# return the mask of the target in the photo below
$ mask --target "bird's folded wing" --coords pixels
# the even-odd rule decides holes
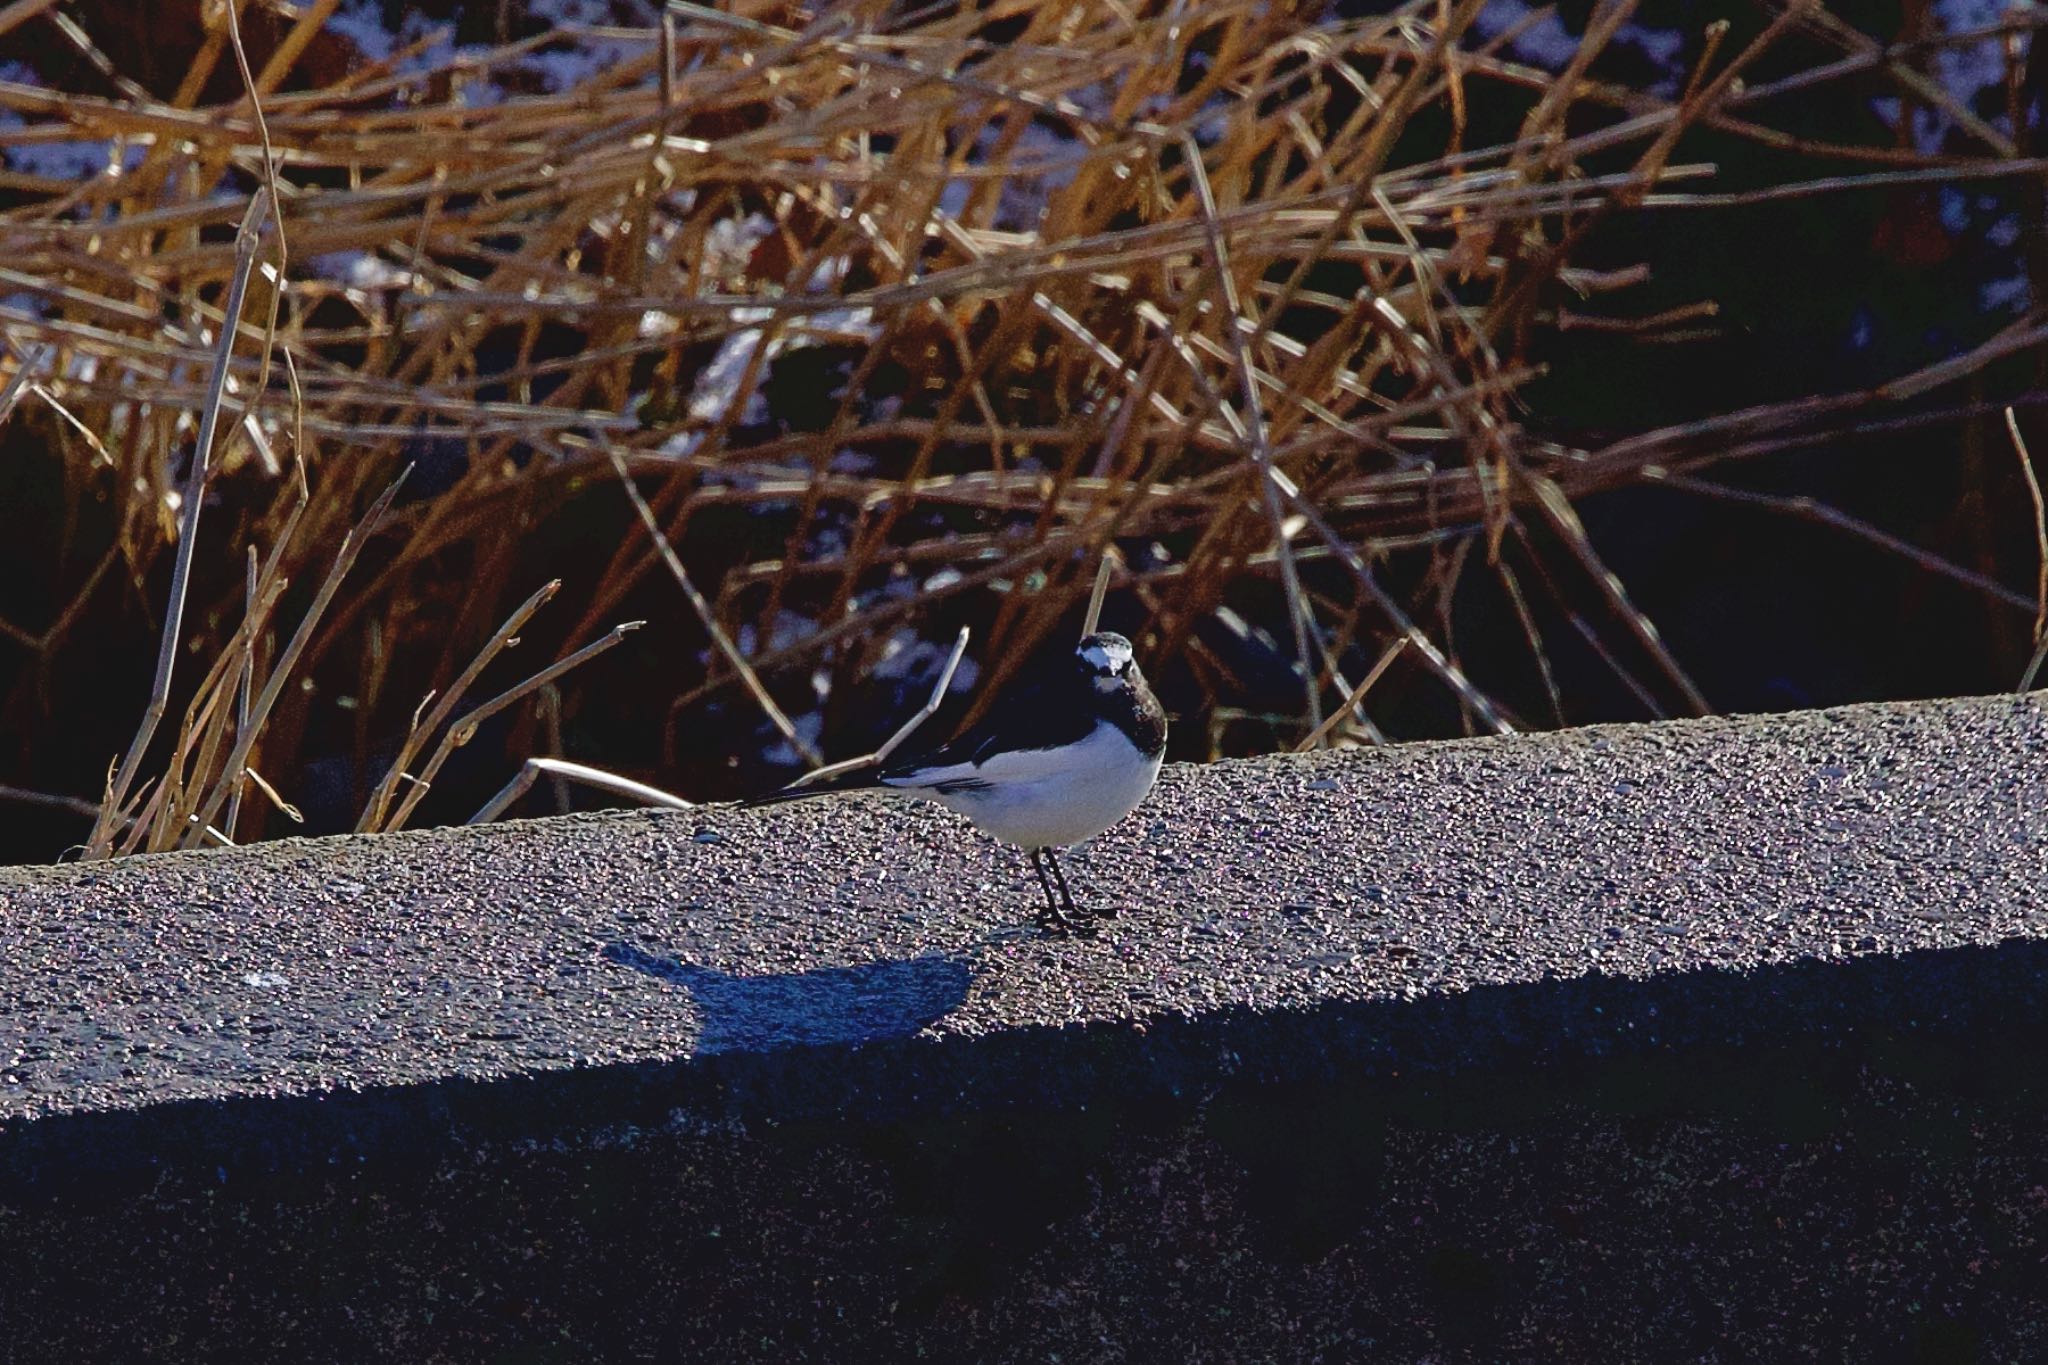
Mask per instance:
[[[985,744],[974,756],[963,761],[953,753],[943,751],[921,766],[893,766],[879,778],[884,785],[902,788],[956,788],[963,785],[990,786],[1035,783],[1096,769],[1113,756],[1106,751],[1121,738],[1111,726],[1103,725],[1082,736],[1058,739],[1040,748],[1005,749],[991,752]]]

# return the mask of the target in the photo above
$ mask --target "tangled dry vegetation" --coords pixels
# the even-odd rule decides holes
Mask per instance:
[[[1466,676],[1428,606],[1460,572],[1493,574],[1519,617],[1559,721],[1538,617],[1569,621],[1658,713],[1707,705],[1579,527],[1575,497],[1789,444],[1861,407],[1910,397],[2041,338],[2035,322],[1893,390],[1782,405],[1579,450],[1528,435],[1515,396],[1560,308],[1654,334],[1707,314],[1628,320],[1625,291],[1650,269],[1582,269],[1578,244],[1613,214],[1710,210],[1684,138],[1698,126],[1769,141],[1772,98],[1828,78],[1910,76],[1910,63],[1795,3],[1740,33],[1712,29],[1691,76],[1665,95],[1589,75],[1632,5],[1603,5],[1562,73],[1520,66],[1474,0],[1420,0],[1365,20],[1264,1],[999,0],[978,4],[669,5],[658,25],[553,31],[485,51],[419,42],[384,54],[336,52],[332,1],[197,10],[188,70],[147,89],[113,70],[109,95],[0,84],[8,150],[83,142],[97,149],[90,177],[5,174],[5,401],[13,442],[50,471],[32,513],[53,584],[45,618],[0,622],[15,678],[0,727],[23,752],[96,730],[66,708],[133,719],[154,656],[157,705],[119,763],[80,740],[70,772],[106,786],[86,848],[93,855],[259,837],[321,775],[366,830],[404,823],[473,736],[491,735],[469,785],[486,791],[569,732],[637,734],[640,777],[707,796],[860,747],[972,623],[981,696],[1031,644],[1074,621],[1104,555],[1113,553],[1112,616],[1196,707],[1243,704],[1242,664],[1203,625],[1255,610],[1286,677],[1289,742],[1374,738],[1369,687],[1390,670],[1444,691],[1474,729],[1504,730],[1520,719]],[[1804,73],[1745,80],[1760,58],[1796,38],[1819,54]],[[1900,153],[1840,148],[1857,177],[1925,174]],[[534,62],[565,50],[600,55],[561,80]],[[50,3],[0,9],[0,26],[55,22]],[[519,636],[529,661],[473,700]],[[600,662],[634,615],[655,622]],[[1425,564],[1394,590],[1388,565]]]

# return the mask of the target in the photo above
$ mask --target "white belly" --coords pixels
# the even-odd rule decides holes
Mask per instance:
[[[1152,788],[1161,766],[1161,757],[1143,755],[1119,729],[1105,723],[1081,743],[1061,749],[1000,754],[979,765],[964,765],[919,773],[889,784],[925,795],[966,816],[990,836],[1026,849],[1066,847],[1102,833],[1138,806]],[[939,784],[966,780],[985,782],[987,787],[938,791]]]

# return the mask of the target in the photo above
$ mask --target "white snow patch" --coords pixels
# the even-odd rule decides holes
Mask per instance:
[[[914,630],[903,626],[892,633],[870,675],[877,678],[910,681],[925,680],[928,685],[936,680],[952,653],[952,642],[938,643],[921,638]],[[970,691],[979,675],[978,666],[971,658],[963,656],[948,688],[949,694]]]
[[[356,0],[341,6],[327,21],[326,27],[348,40],[369,59],[380,62],[395,50],[394,36],[382,21],[380,5],[374,0]]]

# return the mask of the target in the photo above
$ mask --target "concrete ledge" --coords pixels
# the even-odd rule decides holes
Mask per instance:
[[[0,1313],[16,1356],[208,1354],[254,1337],[317,1358],[507,1352],[797,1357],[1115,1359],[1444,1353],[1744,1358],[1855,1345],[2012,1358],[2048,1351],[2048,758],[2048,707],[2039,695],[1469,742],[1170,771],[1153,803],[1071,864],[1090,897],[1129,907],[1098,939],[1051,943],[1017,927],[1031,906],[1023,867],[940,811],[868,801],[571,819],[0,874]]]

